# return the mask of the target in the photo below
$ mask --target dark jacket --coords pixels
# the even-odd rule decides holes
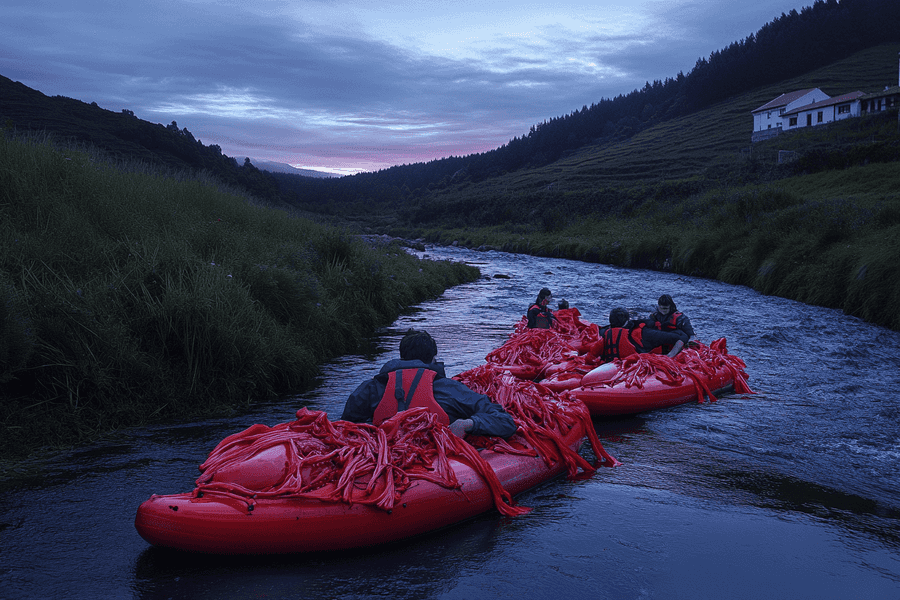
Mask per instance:
[[[385,364],[378,375],[363,383],[349,396],[343,412],[342,419],[355,422],[371,422],[376,408],[381,401],[387,384],[389,372],[396,370],[426,368],[436,372],[433,389],[435,399],[447,414],[451,423],[459,419],[471,419],[474,425],[468,434],[496,436],[507,438],[516,433],[517,427],[511,416],[498,404],[491,401],[489,397],[475,392],[462,383],[446,377],[444,364],[438,362],[426,364],[418,360],[407,360],[393,359]]]
[[[588,358],[592,360],[600,359],[604,362],[608,362],[616,358],[624,358],[636,353],[649,353],[667,346],[671,348],[678,341],[687,342],[687,336],[681,331],[664,332],[646,327],[639,326],[634,328],[608,327],[602,331],[599,341],[592,346],[588,353]]]
[[[543,307],[538,304],[532,304],[528,310],[527,315],[527,328],[536,328],[547,329],[551,328],[554,317],[552,309],[546,306]]]
[[[689,339],[695,336],[690,319],[682,313],[677,311],[671,311],[666,315],[661,315],[657,310],[649,315],[649,319],[646,322],[648,327],[663,331],[680,331],[685,333]]]

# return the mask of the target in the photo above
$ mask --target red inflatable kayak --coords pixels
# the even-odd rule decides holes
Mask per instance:
[[[325,414],[301,408],[296,421],[271,427],[257,425],[223,440],[201,467],[202,474],[192,492],[151,497],[139,507],[134,525],[141,536],[154,546],[217,554],[260,554],[326,551],[377,545],[419,535],[468,519],[496,507],[502,514],[516,516],[529,510],[515,505],[511,497],[567,471],[571,477],[589,477],[596,469],[577,453],[587,436],[598,459],[611,466],[618,464],[601,446],[583,404],[561,399],[534,384],[501,375],[487,366],[456,376],[477,390],[487,394],[487,387],[520,425],[518,433],[508,440],[480,437],[459,439],[424,409],[405,410],[378,427],[341,421],[330,422]],[[540,428],[537,419],[546,421]]]
[[[694,344],[677,355],[674,359],[654,354],[638,354],[597,367],[581,377],[577,387],[572,387],[572,378],[577,377],[577,370],[568,371],[571,377],[563,381],[569,384],[568,391],[563,391],[561,395],[583,402],[593,416],[609,416],[635,414],[670,407],[693,401],[716,401],[718,395],[725,392],[752,393],[746,382],[748,378],[743,360],[727,352],[725,338],[715,341],[708,347],[702,344]]]

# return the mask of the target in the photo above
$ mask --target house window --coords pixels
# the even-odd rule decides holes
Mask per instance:
[[[807,114],[806,117],[806,125],[808,126],[812,126],[812,114]]]
[[[838,106],[838,114],[846,114],[850,113],[850,108],[851,108],[849,104],[844,104],[846,105],[842,105]]]
[[[822,123],[823,121],[823,112],[819,111],[817,114],[817,123]]]
[[[792,127],[796,126],[797,124],[797,117],[790,117],[789,122],[789,126]]]

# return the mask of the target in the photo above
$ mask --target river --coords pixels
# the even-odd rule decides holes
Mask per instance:
[[[374,337],[366,354],[345,356],[324,366],[318,386],[307,394],[257,406],[241,417],[125,431],[106,441],[61,455],[45,471],[0,497],[0,598],[146,599],[305,598],[478,599],[482,598],[703,599],[900,599],[900,334],[833,311],[760,294],[750,289],[692,277],[504,253],[430,247],[421,255],[467,261],[480,267],[484,277],[419,306]],[[150,547],[132,527],[136,508],[151,495],[189,491],[207,454],[222,438],[256,423],[274,424],[290,420],[303,405],[339,418],[347,394],[397,354],[398,339],[408,327],[427,329],[436,339],[449,376],[475,366],[504,341],[542,286],[581,311],[583,318],[603,325],[611,308],[621,305],[640,315],[650,311],[659,295],[668,292],[691,321],[701,342],[727,337],[729,351],[745,360],[755,394],[722,396],[717,402],[694,403],[629,418],[593,420],[602,443],[624,465],[601,469],[587,481],[555,480],[516,498],[533,512],[511,520],[492,513],[427,536],[380,548],[331,554],[236,558],[183,554]]]

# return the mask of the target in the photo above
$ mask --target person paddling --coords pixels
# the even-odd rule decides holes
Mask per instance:
[[[433,413],[458,436],[463,437],[468,434],[508,438],[518,430],[513,418],[499,405],[495,403],[487,396],[477,393],[459,381],[446,377],[444,363],[436,361],[437,345],[428,332],[409,329],[399,343],[400,359],[393,359],[384,364],[378,375],[359,385],[346,402],[341,419],[354,422],[372,422],[377,425],[401,411],[414,407],[423,406]]]

